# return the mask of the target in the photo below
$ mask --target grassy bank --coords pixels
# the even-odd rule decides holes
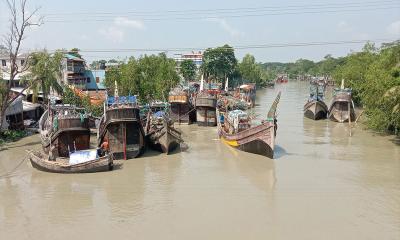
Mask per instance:
[[[17,141],[18,140],[24,137],[29,135],[29,132],[25,130],[6,130],[1,132],[0,133],[0,145],[3,145],[4,143]]]

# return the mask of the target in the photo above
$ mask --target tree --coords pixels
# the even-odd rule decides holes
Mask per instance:
[[[188,81],[193,80],[196,74],[197,67],[196,67],[195,63],[191,60],[185,60],[180,63],[180,72],[186,81]]]
[[[105,85],[109,88],[111,96],[113,94],[116,81],[118,87],[118,91],[119,95],[138,95],[141,101],[160,100],[165,100],[171,88],[176,86],[180,79],[175,69],[176,65],[174,60],[166,57],[164,53],[157,55],[145,55],[136,60],[135,58],[131,57],[127,63],[123,63],[118,67],[111,67],[106,73]]]
[[[47,101],[49,92],[52,90],[60,94],[63,92],[63,87],[58,83],[61,78],[61,61],[63,57],[63,52],[57,51],[53,54],[49,54],[46,50],[38,52],[31,54],[30,58],[28,63],[30,67],[30,74],[27,75],[27,79],[30,79],[33,92],[35,96],[40,88],[44,97],[44,101]]]
[[[9,79],[8,83],[4,85],[5,94],[3,94],[0,109],[0,129],[2,129],[3,125],[4,116],[7,108],[20,96],[21,96],[23,91],[13,96],[12,97],[9,93],[14,82],[18,74],[22,74],[27,71],[28,67],[27,61],[23,61],[26,63],[22,65],[17,64],[17,59],[20,54],[21,49],[23,41],[25,38],[25,34],[29,27],[36,25],[40,25],[41,19],[37,22],[33,22],[33,16],[38,12],[38,8],[28,13],[27,6],[27,0],[21,0],[17,2],[17,0],[6,0],[7,5],[10,13],[10,18],[9,33],[5,36],[5,40],[4,45],[7,49],[7,53],[9,54],[10,67],[9,72]],[[26,85],[23,90],[29,89],[29,85]]]
[[[226,77],[230,77],[234,72],[237,64],[237,59],[235,58],[234,49],[228,45],[223,45],[225,46],[214,48],[215,49],[210,48],[205,51],[203,55],[203,61],[202,70],[206,77],[210,77],[215,79],[218,81],[223,82]]]
[[[73,56],[77,57],[78,58],[82,58],[81,54],[79,53],[80,49],[76,48],[72,48],[68,53]]]

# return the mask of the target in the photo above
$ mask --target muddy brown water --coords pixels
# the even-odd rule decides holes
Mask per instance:
[[[349,137],[348,125],[324,121],[314,121],[303,118],[302,110],[308,91],[307,83],[296,82],[257,91],[256,115],[265,116],[278,90],[283,91],[278,110],[278,133],[274,160],[236,150],[225,145],[217,139],[216,129],[192,126],[181,126],[189,149],[168,156],[150,151],[140,158],[124,161],[122,167],[111,172],[75,175],[63,175],[40,172],[30,166],[27,161],[20,162],[26,157],[25,150],[41,148],[38,135],[25,138],[15,143],[6,145],[0,152],[0,239],[256,239],[400,239],[400,146],[392,141],[393,137],[382,136],[363,130],[360,125],[353,130],[353,136]]]

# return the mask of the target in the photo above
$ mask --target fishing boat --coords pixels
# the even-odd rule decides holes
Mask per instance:
[[[256,84],[252,83],[249,83],[239,86],[239,99],[247,103],[248,107],[251,108],[255,106],[256,92]]]
[[[107,100],[104,104],[104,113],[100,120],[98,134],[98,146],[101,146],[103,143],[108,142],[110,153],[113,155],[114,159],[123,159],[136,158],[144,151],[145,145],[145,136],[140,117],[140,110],[137,101],[136,96],[115,96],[113,97],[107,97]]]
[[[179,124],[192,124],[195,120],[196,116],[195,109],[190,98],[190,88],[184,87],[179,87],[175,88],[170,91],[168,101],[170,105],[171,110],[171,114],[170,116],[173,121],[178,123]]]
[[[183,142],[180,131],[179,131],[173,127],[173,121],[169,117],[167,111],[160,110],[155,112],[151,111],[148,114],[146,127],[145,132],[146,130],[146,138],[148,142],[150,147],[154,149],[162,152],[168,154],[177,148],[181,142]],[[157,110],[153,108],[152,110]]]
[[[342,81],[341,88],[338,88],[334,89],[333,97],[332,100],[331,104],[329,108],[329,112],[328,116],[330,120],[342,123],[344,122],[355,121],[355,111],[354,104],[352,100],[352,90],[349,88],[344,88],[344,81]]]
[[[68,157],[70,151],[72,151],[88,149],[90,145],[90,137],[89,120],[87,115],[78,110],[83,110],[70,105],[49,105],[48,110],[46,110],[39,121],[39,129],[43,150],[45,153],[55,157]]]
[[[113,169],[113,159],[111,155],[106,154],[103,156],[97,156],[97,150],[84,150],[82,151],[78,151],[71,153],[69,157],[57,157],[53,160],[46,154],[42,152],[38,151],[28,151],[28,156],[33,167],[39,170],[47,172],[58,173],[90,173],[95,172],[108,171]]]
[[[313,120],[326,119],[327,117],[328,108],[326,104],[325,104],[323,100],[325,88],[326,84],[318,81],[311,81],[310,84],[310,94],[309,98],[304,106],[304,116]]]
[[[228,112],[219,111],[220,109],[217,110],[218,114],[218,133],[221,140],[227,144],[240,150],[273,158],[274,154],[274,147],[277,128],[276,109],[280,99],[280,94],[279,92],[268,113],[266,120],[262,120],[260,124],[252,126],[251,122],[252,120],[246,112],[240,110],[236,110]]]
[[[275,82],[279,84],[286,83],[288,83],[288,79],[287,75],[280,75],[276,78]]]

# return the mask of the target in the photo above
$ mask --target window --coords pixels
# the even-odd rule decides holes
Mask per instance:
[[[25,60],[21,60],[21,66],[23,66],[25,62]]]
[[[5,67],[6,65],[6,60],[2,60],[2,66]]]
[[[90,77],[87,77],[87,83],[90,83],[91,81]]]
[[[98,77],[96,77],[96,83],[99,83],[100,82],[100,78]]]

